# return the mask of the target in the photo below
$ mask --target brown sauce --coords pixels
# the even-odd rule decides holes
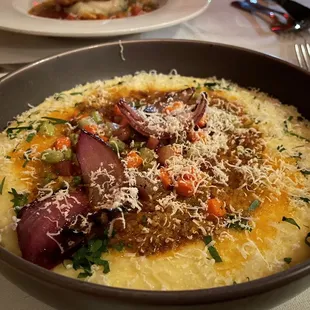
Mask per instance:
[[[114,233],[110,240],[111,246],[121,244],[129,251],[142,255],[150,255],[174,249],[187,243],[202,239],[205,234],[213,234],[221,231],[220,224],[223,224],[223,219],[216,219],[208,217],[207,210],[202,208],[186,212],[176,211],[169,207],[164,209],[157,207],[157,200],[168,196],[172,192],[161,186],[155,189],[151,184],[146,184],[151,199],[145,201],[141,199],[142,205],[141,212],[124,208],[125,228],[120,221],[115,221],[113,228]],[[231,203],[239,205],[240,209],[246,209],[255,198],[255,193],[245,189],[238,189],[244,180],[241,175],[229,167],[240,160],[246,164],[255,157],[262,158],[264,149],[262,141],[262,134],[247,123],[242,127],[249,130],[238,136],[233,132],[229,133],[228,152],[219,151],[216,158],[218,162],[224,161],[228,172],[228,186],[219,185],[215,176],[211,185],[211,198],[219,198],[227,206]],[[96,110],[100,111],[105,122],[119,123],[120,119],[114,112],[114,104],[123,96],[128,102],[132,102],[137,105],[142,102],[143,106],[153,104],[158,108],[158,104],[164,100],[166,94],[162,92],[155,92],[148,93],[132,91],[131,92],[114,94],[109,104],[103,109],[96,108],[88,103],[81,102],[76,109],[70,121],[72,125],[76,125],[81,116],[87,116]],[[210,105],[236,115],[242,120],[245,114],[236,103],[229,101],[211,94]],[[39,181],[43,187],[47,173],[55,177],[55,190],[64,180],[71,184],[74,176],[78,175],[78,168],[70,177],[58,176],[53,166],[45,163],[41,169]],[[197,195],[187,198],[177,197],[176,201],[190,205],[200,205],[201,201],[206,202],[210,197],[205,193],[198,193]],[[124,141],[127,150],[122,156],[126,156],[131,147],[129,143],[133,140],[146,143],[148,139],[133,131],[130,139]],[[211,159],[206,158],[205,165],[202,165],[201,170],[207,172],[210,176],[214,176],[213,163]],[[237,149],[241,146],[253,151],[253,155],[238,154]],[[197,225],[192,219],[196,216],[205,219]],[[160,145],[173,144],[174,140],[169,141],[162,141]],[[110,215],[115,219],[122,215],[116,212]],[[196,99],[191,99],[187,104],[193,104]],[[61,135],[70,135],[62,130]],[[227,215],[230,210],[226,209]]]
[[[121,11],[118,13],[111,15],[98,14],[94,15],[94,14],[91,15],[87,14],[83,16],[76,16],[72,14],[66,12],[66,7],[57,4],[52,0],[51,0],[38,4],[34,6],[29,10],[29,14],[34,16],[53,19],[72,20],[95,20],[114,19],[140,15],[151,12],[158,8],[155,6],[147,5],[141,6],[134,4],[130,4],[126,11]]]

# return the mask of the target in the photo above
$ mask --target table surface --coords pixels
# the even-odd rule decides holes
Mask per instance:
[[[246,13],[236,10],[229,5],[230,0],[213,0],[208,10],[198,17],[193,20],[183,24],[165,29],[142,34],[133,35],[120,38],[123,40],[157,38],[165,38],[188,39],[204,40],[229,44],[240,46],[259,51],[284,59],[290,62],[297,64],[297,60],[294,51],[294,44],[303,42],[308,39],[310,42],[310,32],[302,34],[288,34],[279,36],[270,32],[267,24],[256,18]],[[0,64],[7,64],[32,62],[44,57],[76,48],[99,43],[116,40],[114,39],[88,39],[48,38],[38,37],[0,31]],[[52,308],[39,302],[10,283],[0,275],[0,308],[8,310],[53,310]],[[310,288],[308,290],[272,310],[306,310],[310,308]],[[299,2],[309,6],[310,0],[299,0]]]

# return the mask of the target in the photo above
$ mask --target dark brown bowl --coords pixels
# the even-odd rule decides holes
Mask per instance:
[[[163,74],[175,68],[181,75],[200,77],[214,76],[231,80],[243,86],[258,88],[278,98],[285,104],[296,105],[304,116],[310,119],[309,91],[310,73],[278,59],[252,51],[230,46],[205,42],[165,40],[144,41],[123,42],[125,61],[120,58],[120,47],[118,43],[106,44],[81,49],[45,59],[24,68],[5,77],[0,83],[0,99],[1,105],[0,126],[5,127],[7,122],[26,109],[28,103],[36,105],[42,102],[44,98],[56,92],[71,88],[76,85],[101,79],[108,79],[143,70],[147,71],[155,69]],[[61,276],[34,265],[12,254],[0,246],[0,270],[6,278],[34,297],[58,309],[74,310],[97,309],[141,309],[225,309],[268,309],[294,296],[309,287],[310,273],[310,260],[278,274],[246,283],[218,288],[175,292],[149,291],[122,289],[96,285]]]

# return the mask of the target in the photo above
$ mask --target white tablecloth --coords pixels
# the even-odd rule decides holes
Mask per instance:
[[[192,39],[205,40],[224,43],[241,46],[267,53],[284,59],[293,63],[297,64],[297,60],[295,56],[293,47],[295,42],[302,42],[308,38],[310,43],[310,33],[306,34],[302,36],[290,34],[278,36],[270,32],[267,25],[258,19],[230,7],[230,0],[213,0],[208,10],[197,18],[189,22],[166,29],[152,32],[124,37],[122,39],[170,38],[183,39]],[[68,50],[101,42],[106,42],[106,39],[93,39],[43,38],[0,31],[0,64],[20,63],[31,62],[41,58]],[[50,307],[45,305],[26,294],[7,281],[0,274],[0,309],[11,310],[53,310]],[[310,288],[308,290],[288,302],[273,309],[274,310],[306,310],[310,309]],[[310,0],[299,0],[299,2],[310,6]]]

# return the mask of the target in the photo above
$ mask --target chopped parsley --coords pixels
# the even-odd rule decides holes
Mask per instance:
[[[208,249],[209,252],[211,256],[215,261],[216,263],[223,262],[218,252],[214,246],[210,246],[207,245],[210,244],[212,241],[212,237],[210,236],[208,236],[204,238],[204,242],[207,247],[208,246]]]
[[[113,248],[119,252],[123,251],[125,245],[124,244],[121,240],[119,243],[113,245],[112,248]]]
[[[284,216],[282,217],[282,221],[289,223],[295,226],[300,230],[300,227],[293,218],[288,218]]]
[[[300,197],[299,199],[307,203],[310,203],[310,198],[304,197]]]
[[[29,194],[27,193],[19,193],[15,190],[17,189],[12,188],[10,193],[9,191],[8,193],[12,195],[13,195],[13,199],[11,201],[13,204],[13,208],[16,214],[17,215],[23,207],[25,205],[28,203],[28,198]]]
[[[305,240],[306,245],[310,247],[310,232],[306,235]]]
[[[27,136],[26,140],[29,144],[33,139],[35,137],[36,133],[31,133]]]
[[[72,257],[73,267],[75,270],[82,269],[84,270],[78,276],[78,278],[84,278],[92,275],[93,271],[92,272],[91,266],[95,264],[103,267],[103,273],[110,273],[109,261],[101,259],[101,254],[108,251],[108,240],[107,236],[103,239],[93,239],[89,241],[87,246],[84,246],[77,251]]]
[[[229,214],[228,217],[229,221],[230,220],[232,221],[226,224],[228,225],[225,227],[233,229],[240,231],[247,230],[251,232],[253,227],[249,226],[248,220],[243,218],[239,219],[235,214]]]
[[[301,158],[303,154],[300,152],[295,153],[293,156],[290,157],[295,158],[301,159]]]
[[[60,124],[65,124],[69,122],[69,121],[57,118],[49,117],[42,117],[42,118],[50,121],[53,125]]]
[[[83,95],[83,93],[81,92],[73,92],[69,94],[73,96],[78,95]]]
[[[283,145],[279,145],[278,147],[277,145],[277,150],[280,152],[282,152],[286,150],[286,149]]]
[[[73,186],[77,187],[78,186],[82,183],[82,179],[81,176],[74,176],[72,180],[72,182]]]
[[[284,258],[284,261],[288,264],[290,264],[292,260],[293,259],[289,257],[285,257],[287,258]]]
[[[57,93],[54,95],[54,99],[57,101],[61,99],[63,99],[64,95],[63,93]]]
[[[1,182],[0,185],[0,195],[2,195],[4,185],[6,177],[4,177]]]
[[[299,171],[305,176],[310,175],[310,170],[303,170],[305,169]]]
[[[25,168],[29,162],[29,161],[30,160],[26,159],[23,164],[22,167],[23,168]]]
[[[7,128],[6,133],[7,133],[7,137],[10,139],[15,139],[20,132],[25,130],[29,130],[33,129],[32,125],[28,126],[18,127],[13,127]]]
[[[217,86],[219,86],[219,83],[215,82],[206,82],[205,84],[204,82],[204,87],[206,87],[212,90]]]
[[[143,226],[146,226],[148,222],[147,221],[147,216],[145,215],[143,215],[141,219],[141,222]]]
[[[249,207],[248,211],[253,211],[259,207],[261,203],[260,201],[256,199],[256,200],[253,201]]]
[[[308,142],[310,142],[310,140],[293,132],[288,129],[288,121],[290,121],[294,118],[291,116],[287,119],[289,120],[285,120],[284,123],[284,132],[292,136],[294,136],[302,140],[304,140]]]

